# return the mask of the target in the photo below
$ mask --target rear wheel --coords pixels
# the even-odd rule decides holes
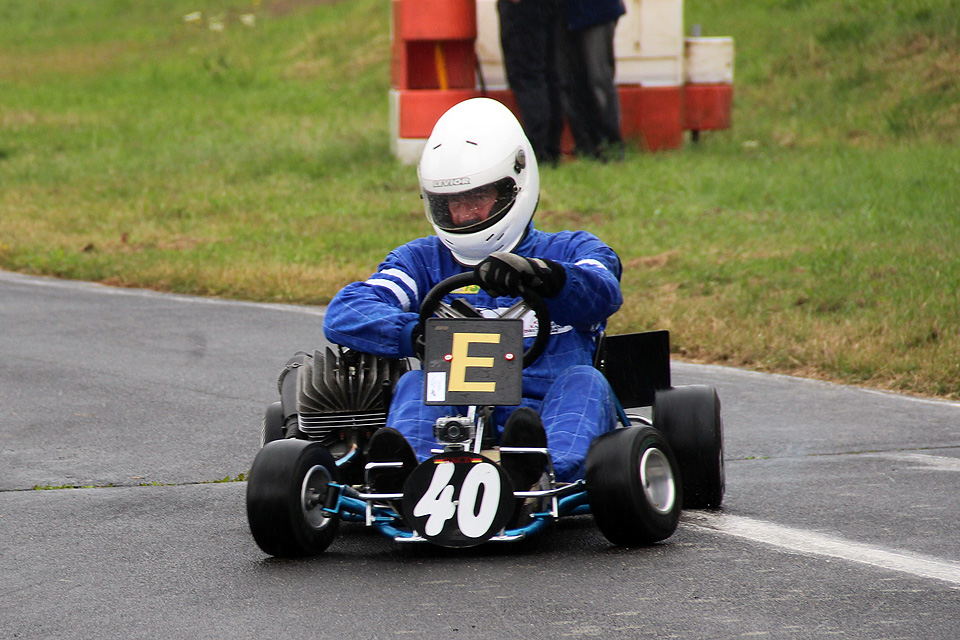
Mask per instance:
[[[676,457],[683,483],[685,507],[695,509],[720,507],[725,491],[725,481],[720,403],[716,390],[712,387],[700,385],[691,385],[657,391],[653,407],[653,426],[664,435]]]
[[[280,439],[284,437],[284,422],[282,406],[281,402],[277,401],[269,405],[265,412],[262,425],[261,438],[261,448],[269,442]]]
[[[663,436],[651,427],[628,427],[609,432],[596,439],[591,447],[586,460],[586,478],[588,498],[596,522],[603,535],[612,543],[625,546],[635,546],[651,544],[669,538],[676,529],[681,509],[681,486],[673,455]]]
[[[300,557],[320,554],[332,543],[338,531],[339,519],[322,510],[329,490],[328,483],[337,480],[337,468],[331,455],[321,444],[299,439],[281,439],[269,443],[260,450],[252,465],[248,481],[246,501],[248,520],[252,534],[259,547],[269,555],[280,557]]]

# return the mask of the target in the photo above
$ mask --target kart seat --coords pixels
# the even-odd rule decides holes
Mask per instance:
[[[652,406],[656,391],[671,388],[670,363],[669,332],[665,330],[613,335],[601,334],[594,360],[594,366],[603,373],[623,407],[628,408]]]

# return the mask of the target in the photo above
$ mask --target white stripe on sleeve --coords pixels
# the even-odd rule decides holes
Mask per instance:
[[[400,303],[403,311],[409,311],[411,306],[411,302],[409,297],[402,287],[398,284],[389,280],[374,277],[366,281],[367,284],[375,286],[380,286],[386,288],[394,294]]]
[[[394,268],[390,268],[381,272],[382,275],[387,275],[392,276],[400,280],[412,293],[414,299],[418,299],[419,295],[418,288],[415,280],[405,272],[399,269]]]
[[[574,265],[581,266],[586,266],[586,265],[599,267],[605,269],[603,270],[608,270],[606,266],[598,260],[592,259],[582,259],[584,260],[577,261]]]

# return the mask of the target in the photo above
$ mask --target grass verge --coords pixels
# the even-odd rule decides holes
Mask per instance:
[[[569,163],[544,173],[538,225],[545,229],[585,228],[608,240],[623,258],[626,305],[610,322],[615,332],[669,328],[679,357],[960,399],[960,187],[960,86],[960,4],[955,0],[911,0],[899,3],[844,0],[749,1],[687,0],[687,23],[704,24],[704,35],[734,35],[737,45],[735,126],[680,151],[651,155],[632,150],[623,164]],[[389,153],[386,97],[390,76],[389,5],[381,0],[259,2],[110,0],[80,5],[47,0],[9,0],[0,11],[0,268],[160,290],[281,302],[323,304],[346,282],[367,276],[390,247],[427,232],[413,168],[399,165]]]

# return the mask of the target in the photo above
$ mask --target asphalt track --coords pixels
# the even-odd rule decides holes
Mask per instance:
[[[706,383],[717,386],[723,404],[728,488],[723,511],[686,511],[678,532],[664,544],[631,550],[609,546],[587,515],[563,521],[544,536],[519,546],[496,546],[456,553],[431,547],[400,547],[361,527],[347,526],[325,555],[311,560],[283,561],[268,558],[252,543],[244,513],[245,482],[216,482],[246,472],[257,449],[262,410],[276,396],[275,377],[290,353],[321,346],[321,308],[264,305],[159,294],[0,273],[0,638],[858,638],[960,638],[960,404],[738,370],[674,363],[674,384]]]

